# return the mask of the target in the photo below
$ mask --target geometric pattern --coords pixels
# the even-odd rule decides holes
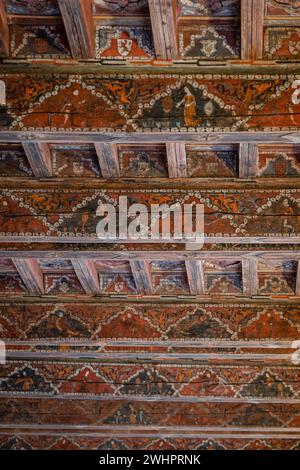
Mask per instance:
[[[299,338],[300,330],[300,310],[298,305],[272,305],[260,304],[256,305],[244,304],[172,304],[161,305],[157,303],[152,306],[145,304],[131,304],[126,301],[126,305],[117,306],[106,304],[91,305],[61,304],[56,305],[48,304],[35,305],[17,304],[13,306],[1,304],[0,309],[1,326],[0,337],[12,340],[28,340],[71,339],[96,341],[110,339],[130,340],[134,339],[161,340],[175,340],[189,341],[195,339],[214,339],[223,338],[231,340],[283,340],[292,341]]]
[[[168,77],[164,75],[152,75],[146,78],[139,74],[107,75],[96,74],[82,75],[43,75],[13,74],[0,77],[6,83],[7,97],[7,106],[10,116],[13,121],[11,125],[2,125],[3,129],[20,130],[42,130],[75,129],[80,132],[90,130],[140,132],[151,129],[158,131],[180,129],[185,131],[194,130],[221,131],[260,130],[267,127],[269,131],[300,127],[300,120],[296,105],[292,103],[291,96],[294,91],[292,86],[298,75],[281,75],[277,76],[251,75],[241,77],[237,75],[198,75],[194,77],[187,75],[173,74]],[[281,108],[289,108],[289,115],[280,113]]]
[[[144,204],[148,206],[153,203],[157,204],[159,195],[169,205],[176,203],[182,204],[195,203],[203,204],[205,213],[205,235],[232,236],[291,236],[299,236],[300,230],[300,223],[297,215],[299,211],[298,197],[300,193],[297,189],[265,190],[239,190],[227,189],[220,191],[215,190],[187,191],[183,190],[173,191],[159,190],[155,192],[147,190],[135,190],[127,194],[131,204],[135,202]],[[45,236],[72,237],[72,241],[81,234],[89,238],[96,238],[96,228],[99,218],[96,213],[99,201],[104,201],[117,206],[121,192],[117,190],[60,190],[44,189],[40,191],[37,199],[35,191],[26,189],[14,190],[0,190],[0,203],[1,211],[0,216],[1,236],[7,236],[13,233],[15,237],[20,236]]]

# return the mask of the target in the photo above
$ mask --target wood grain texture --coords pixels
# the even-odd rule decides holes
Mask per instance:
[[[150,269],[149,262],[145,260],[141,260],[139,261],[130,261],[130,265],[136,286],[138,290],[141,294],[151,295],[153,291],[152,286],[152,282]]]
[[[151,23],[156,55],[158,59],[168,60],[176,58],[178,53],[177,48],[177,40],[176,27],[177,23],[175,2],[172,0],[149,0],[148,4],[150,13]]]
[[[171,143],[167,142],[166,145],[167,154],[168,168],[169,178],[183,178],[187,177],[187,170],[186,151],[184,143]]]
[[[44,292],[44,285],[43,276],[38,262],[36,259],[32,259],[14,258],[13,262],[24,283],[28,290],[31,295],[42,295]]]
[[[66,30],[72,55],[76,59],[91,59],[95,57],[95,43],[94,28],[92,8],[93,8],[93,2],[89,0],[80,1],[82,0],[58,0],[60,10]]]
[[[45,143],[39,142],[24,142],[23,147],[24,151],[35,177],[40,178],[46,178],[52,176],[52,160],[49,146]]]
[[[203,295],[205,291],[204,275],[203,268],[203,261],[186,261],[185,263],[187,274],[190,290],[191,295]]]
[[[98,276],[94,263],[90,260],[78,259],[72,259],[71,261],[76,274],[85,292],[89,295],[94,295],[100,293],[100,288]]]
[[[5,57],[9,56],[10,49],[9,42],[9,32],[8,19],[7,17],[5,1],[1,0],[0,3],[0,57]]]
[[[101,173],[104,178],[115,178],[120,176],[120,172],[118,154],[118,150],[116,145],[112,143],[94,143],[95,147],[98,157]]]

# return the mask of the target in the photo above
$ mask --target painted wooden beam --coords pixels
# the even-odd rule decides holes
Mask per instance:
[[[84,259],[71,259],[72,264],[75,272],[85,292],[89,295],[93,295],[100,294],[100,287],[98,275],[94,262],[90,260]]]
[[[6,3],[4,0],[0,0],[0,57],[5,57],[9,56],[9,28],[6,10]]]
[[[166,145],[167,156],[168,168],[169,178],[183,178],[187,177],[187,168],[186,149],[184,143],[167,142]]]
[[[145,260],[137,260],[133,261],[130,261],[130,265],[136,286],[138,292],[143,294],[150,295],[152,294],[152,283],[150,267],[150,263]]]
[[[300,297],[300,259],[297,263],[297,267],[296,280],[296,285],[295,292],[297,296],[299,295]]]
[[[73,58],[78,59],[93,59],[95,56],[95,36],[93,16],[93,4],[92,0],[58,0],[59,5],[69,43]]]
[[[149,6],[152,30],[156,56],[158,59],[169,60],[176,58],[178,53],[177,38],[176,28],[177,30],[176,5],[173,0],[149,0],[148,4]]]
[[[116,144],[101,142],[94,144],[98,158],[101,171],[103,178],[115,178],[120,176],[120,172],[118,154],[118,149]]]
[[[31,295],[40,295],[44,294],[44,287],[43,274],[40,268],[39,264],[37,260],[33,258],[14,258],[13,262],[20,276],[26,287]]]
[[[257,266],[258,260],[253,257],[249,257],[251,258],[242,259],[242,273],[243,295],[254,296],[258,295],[258,281]]]
[[[194,261],[185,261],[186,269],[188,280],[191,295],[204,295],[205,293],[204,271],[203,266],[203,261],[199,260]]]
[[[239,174],[240,178],[245,178],[256,177],[258,172],[258,145],[254,143],[241,143],[239,149]]]
[[[52,168],[51,155],[50,148],[48,144],[43,142],[23,142],[23,148],[27,158],[35,177],[39,178],[52,177]]]

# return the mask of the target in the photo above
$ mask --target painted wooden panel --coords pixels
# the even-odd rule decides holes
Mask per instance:
[[[196,397],[208,398],[219,397],[246,400],[250,398],[284,399],[298,398],[300,391],[300,369],[294,366],[286,367],[270,367],[248,365],[238,366],[177,365],[123,364],[111,364],[87,362],[58,362],[8,361],[1,369],[0,394],[22,396],[22,394],[33,395],[41,394],[46,397],[61,395],[62,398],[76,394],[92,396],[107,396],[122,397],[130,395],[132,397]]]
[[[53,175],[57,177],[101,177],[98,159],[95,148],[92,144],[80,145],[66,145],[52,144],[51,147]]]
[[[258,271],[259,293],[263,295],[274,294],[290,294],[295,292],[296,283],[296,279],[297,263],[290,261],[283,261],[275,263],[268,262],[264,261],[265,262],[260,261],[258,264]]]
[[[239,165],[238,150],[237,146],[220,147],[220,150],[217,147],[213,148],[197,146],[187,146],[187,161],[188,177],[207,177],[211,178],[234,177],[238,177],[238,169]]]
[[[179,0],[178,2],[180,9],[180,15],[187,16],[234,16],[239,15],[240,11],[240,0],[225,0],[227,1],[217,0],[212,1],[210,0]]]
[[[296,16],[300,16],[300,5],[299,1],[291,0],[265,0],[266,8],[266,14],[270,16],[285,16],[290,15],[291,17]]]
[[[290,146],[265,147],[261,146],[259,150],[259,160],[258,164],[259,170],[259,175],[263,177],[273,178],[280,177],[300,177],[300,147],[296,146]]]
[[[125,304],[114,305],[102,304],[62,304],[58,305],[44,304],[1,304],[0,309],[2,328],[0,332],[0,338],[15,340],[44,340],[55,339],[63,341],[67,339],[88,340],[122,339],[157,340],[163,342],[169,340],[176,340],[189,341],[198,339],[249,340],[284,340],[293,341],[299,339],[300,327],[300,308],[296,305],[269,305],[259,304],[255,305],[245,304],[236,305],[230,304],[167,304],[161,305],[157,303],[140,305],[132,304]],[[143,350],[147,351],[148,346],[143,346]]]
[[[204,261],[204,275],[206,291],[208,293],[211,295],[223,295],[232,294],[241,295],[243,290],[242,269],[241,263],[236,261],[227,261],[222,261],[217,262],[213,261]]]
[[[295,189],[288,190],[230,190],[216,191],[212,190],[167,192],[158,190],[154,193],[148,190],[139,190],[128,193],[128,205],[139,203],[146,205],[149,209],[149,204],[159,204],[161,200],[170,205],[178,202],[180,205],[195,202],[204,205],[205,217],[205,232],[207,236],[221,236],[228,237],[229,241],[231,237],[290,236],[299,236],[299,191]],[[0,208],[1,236],[17,238],[26,235],[29,239],[33,236],[41,237],[50,236],[62,238],[66,241],[76,241],[73,237],[77,237],[79,242],[82,235],[91,239],[96,237],[96,226],[100,219],[96,213],[98,206],[108,201],[117,207],[121,193],[116,190],[40,190],[36,192],[32,190],[8,190],[1,190],[0,197]]]
[[[119,2],[112,0],[94,0],[94,9],[96,15],[114,15],[121,16],[130,15],[128,16],[135,15],[140,15],[149,14],[148,5],[148,0],[128,0]]]
[[[239,23],[233,21],[221,22],[212,25],[211,22],[200,22],[200,21],[194,24],[185,25],[185,24],[179,26],[178,30],[179,42],[179,53],[181,57],[190,58],[200,58],[204,60],[213,60],[234,59],[240,57],[240,36]]]
[[[50,295],[57,294],[62,294],[85,293],[75,273],[66,273],[62,274],[54,273],[48,273],[44,275],[45,293]]]
[[[70,52],[67,37],[63,25],[51,23],[47,25],[32,25],[12,24],[10,27],[10,55],[14,58],[49,58],[70,57]]]
[[[0,173],[1,177],[12,176],[33,177],[33,173],[31,169],[23,149],[22,146],[17,144],[13,145],[8,145],[2,144],[0,147]]]
[[[119,151],[120,172],[122,177],[132,177],[136,178],[143,177],[168,177],[167,159],[165,146],[157,146],[120,146]]]
[[[137,402],[128,400],[120,401],[109,401],[101,402],[94,399],[88,400],[66,400],[27,398],[23,400],[16,398],[0,398],[0,413],[3,424],[13,423],[18,424],[25,424],[29,422],[33,425],[59,424],[64,425],[106,425],[110,426],[127,425],[137,427],[136,432],[141,425],[154,426],[221,426],[225,428],[230,426],[259,427],[265,428],[282,426],[286,428],[297,427],[300,417],[300,404],[275,403],[265,404],[235,403],[190,403],[178,402],[175,408],[173,402],[143,401]]]
[[[47,16],[59,15],[59,9],[58,5],[57,0],[6,0],[8,14],[21,15],[43,15]]]
[[[300,27],[277,27],[266,27],[264,34],[265,50],[264,55],[265,59],[288,61],[299,60],[300,56]]]
[[[155,57],[151,30],[150,26],[124,26],[102,25],[98,25],[96,29],[96,57],[105,59],[124,60],[122,59],[148,60]]]
[[[34,449],[38,450],[42,449],[49,450],[80,450],[80,449],[93,450],[156,450],[219,450],[299,450],[300,445],[298,439],[258,438],[244,438],[240,439],[232,437],[224,438],[215,437],[187,439],[183,437],[179,438],[161,437],[145,438],[147,437],[91,437],[93,436],[82,437],[64,432],[64,436],[46,436],[42,435],[36,436],[28,434],[18,434],[17,430],[14,435],[4,435],[0,437],[0,449],[13,450]]]
[[[292,97],[298,92],[292,87],[298,75],[258,76],[227,76],[222,74],[196,77],[180,75],[169,77],[159,75],[148,78],[138,75],[106,76],[96,75],[70,76],[59,76],[1,75],[7,86],[7,118],[1,117],[0,122],[2,129],[9,128],[13,130],[46,130],[73,129],[85,131],[93,129],[126,131],[177,130],[239,131],[244,130],[287,130],[292,127],[295,131],[300,126],[299,105],[292,102]],[[287,113],[282,113],[282,109],[286,109]]]
[[[15,272],[16,273],[0,273],[0,295],[21,294],[27,293],[27,290],[19,274]]]

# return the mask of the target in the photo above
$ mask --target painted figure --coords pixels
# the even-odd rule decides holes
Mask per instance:
[[[185,95],[183,99],[177,104],[177,108],[183,105],[184,105],[184,118],[185,126],[188,127],[197,127],[199,123],[199,120],[197,119],[196,102],[195,96],[194,96],[187,86],[184,89]]]

